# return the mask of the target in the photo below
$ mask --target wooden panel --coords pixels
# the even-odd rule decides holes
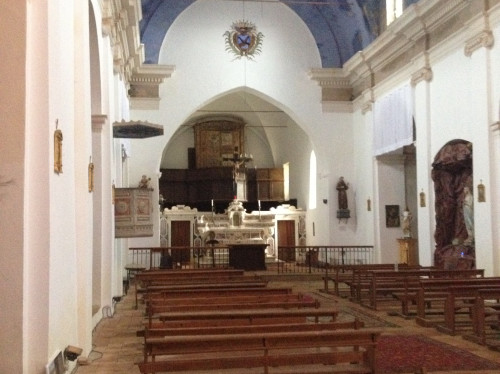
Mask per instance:
[[[194,127],[196,154],[196,167],[201,168],[223,166],[233,166],[224,164],[223,157],[232,157],[235,149],[240,153],[244,153],[244,123],[240,122],[225,120],[215,120],[211,121],[207,121],[195,124]]]

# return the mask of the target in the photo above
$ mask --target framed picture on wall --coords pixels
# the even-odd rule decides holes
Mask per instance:
[[[399,205],[387,205],[385,206],[386,216],[386,227],[400,227],[400,222]]]

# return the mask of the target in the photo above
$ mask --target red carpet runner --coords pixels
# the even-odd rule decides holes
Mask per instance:
[[[500,370],[500,364],[488,360],[450,345],[438,342],[420,335],[384,335],[379,338],[377,361],[379,374],[406,373],[413,373],[424,366],[428,372],[444,370],[467,370],[467,372],[477,370]]]

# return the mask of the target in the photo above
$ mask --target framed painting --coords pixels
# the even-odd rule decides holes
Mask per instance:
[[[400,227],[400,220],[399,205],[387,205],[385,206],[386,218],[386,227]]]

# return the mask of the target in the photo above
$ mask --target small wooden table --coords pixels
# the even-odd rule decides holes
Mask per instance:
[[[235,269],[252,270],[266,270],[265,255],[265,250],[268,244],[228,244],[229,252],[229,265]]]

